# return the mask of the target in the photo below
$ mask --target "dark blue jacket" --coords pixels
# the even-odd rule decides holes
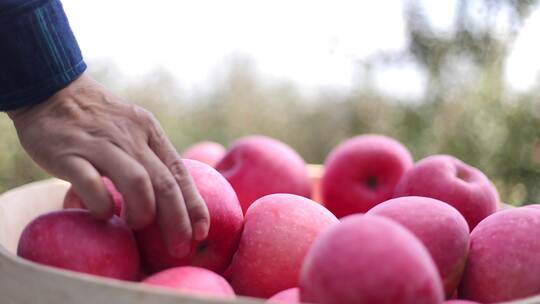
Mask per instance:
[[[76,40],[71,30],[66,16],[59,0],[0,0],[0,111],[6,111],[37,104],[67,85],[85,71],[86,66]]]

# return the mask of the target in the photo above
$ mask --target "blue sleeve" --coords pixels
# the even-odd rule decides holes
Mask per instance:
[[[84,72],[86,66],[76,40],[71,30],[66,16],[59,0],[36,0],[32,1],[10,0],[0,0],[0,111],[7,111],[33,105],[41,102],[69,84]]]

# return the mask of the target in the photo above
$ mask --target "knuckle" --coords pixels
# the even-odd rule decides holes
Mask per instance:
[[[154,116],[151,112],[144,108],[137,105],[131,105],[131,109],[133,113],[135,118],[139,121],[146,122],[152,121],[156,118]]]
[[[173,160],[167,165],[170,171],[173,175],[176,180],[180,183],[184,182],[189,180],[189,174],[183,162],[180,158],[176,158]]]
[[[183,163],[182,161],[178,159],[174,159],[173,161],[168,164],[169,169],[175,176],[176,178],[176,175],[181,175],[183,171]]]
[[[153,113],[139,106],[134,105],[133,108],[135,119],[147,131],[150,138],[152,140],[159,143],[160,142],[167,139],[165,133],[162,129],[157,119]]]
[[[190,204],[187,205],[187,210],[191,217],[192,217],[198,220],[199,219],[203,219],[207,217],[208,217],[208,210],[204,200],[200,199],[196,199],[194,203]]]
[[[161,129],[157,119],[153,113],[146,109],[142,107],[135,105],[131,105],[131,110],[133,114],[135,122],[140,125],[147,129],[151,136],[156,136],[160,135],[160,131]]]
[[[131,175],[128,179],[129,184],[134,188],[132,189],[146,189],[148,184],[148,174],[144,171],[142,170],[138,170],[131,174]]]
[[[147,125],[149,136],[153,142],[154,144],[163,145],[164,142],[168,140],[168,139],[165,133],[162,129],[159,123],[158,123],[156,119],[155,121]]]
[[[178,187],[176,180],[171,176],[168,174],[162,174],[155,178],[154,182],[154,186],[156,190],[160,193],[171,193],[177,189]]]
[[[179,185],[182,185],[182,187],[185,187],[185,185],[190,183],[191,181],[189,177],[184,174],[177,173],[173,173],[174,178]]]
[[[96,189],[98,189],[101,185],[102,184],[101,177],[99,174],[91,172],[81,172],[81,174],[79,178],[79,181],[82,187],[95,190]]]
[[[148,152],[144,149],[142,149],[138,147],[133,147],[130,152],[134,159],[139,160],[137,161],[142,162],[147,159],[148,159]]]

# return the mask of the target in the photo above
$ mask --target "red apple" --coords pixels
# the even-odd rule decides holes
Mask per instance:
[[[471,230],[483,219],[497,210],[497,206],[499,202],[499,196],[494,186],[484,174],[479,170],[467,164],[452,156],[446,155],[433,155],[417,162],[402,178],[396,188],[395,193],[395,197],[406,196],[423,196],[438,199],[447,203],[454,207],[464,216],[468,223]]]
[[[186,266],[182,267],[178,267],[165,270],[144,279],[142,283],[150,285],[159,286],[177,290],[183,292],[230,299],[236,298],[234,291],[227,281],[219,275],[209,270],[199,267]]]
[[[401,225],[392,220],[379,216],[357,214],[343,218],[340,223],[323,232],[314,243],[305,259],[300,278],[300,300],[307,303],[332,304],[338,303],[343,304],[375,303],[380,304],[410,304],[441,303],[444,298],[442,283],[434,263],[427,250],[415,236]]]
[[[469,256],[460,287],[459,293],[461,298],[487,303],[504,302],[540,294],[540,211],[534,208],[527,207],[523,208],[513,208],[500,211],[493,214],[481,221],[471,233],[471,243]]]
[[[262,136],[248,136],[240,139],[233,144],[223,159],[216,165],[216,169],[230,182],[237,194],[244,213],[253,202],[263,196],[275,193],[290,193],[310,198],[311,192],[311,183],[304,160],[292,148],[277,140]]]
[[[246,213],[244,228],[238,250],[235,255],[228,271],[228,277],[231,284],[237,293],[248,296],[267,298],[282,290],[298,286],[298,277],[303,260],[312,243],[323,230],[338,222],[337,218],[321,205],[309,199],[300,196],[289,194],[273,194],[262,197],[252,204]]]
[[[455,299],[453,300],[449,300],[444,302],[444,304],[479,304],[481,303],[465,300]]]
[[[325,161],[325,170],[321,183],[322,199],[326,207],[338,217],[342,217],[351,214],[365,212],[374,206],[392,197],[396,185],[403,174],[413,163],[410,153],[402,144],[391,138],[379,135],[362,135],[347,140],[333,149]]]
[[[435,262],[444,285],[446,296],[450,297],[455,291],[459,284],[467,258],[469,246],[469,231],[468,224],[460,213],[453,207],[439,200],[423,197],[401,197],[386,201],[369,210],[366,214],[378,215],[392,219],[411,231],[425,246]]]
[[[114,206],[114,214],[120,217],[123,203],[123,198],[122,194],[118,191],[111,180],[107,177],[103,176],[102,180],[112,199]],[[66,193],[63,204],[63,209],[69,209],[73,208],[86,209],[85,205],[81,198],[77,195],[71,186]]]
[[[131,231],[122,219],[115,216],[106,221],[95,220],[87,210],[71,209],[48,213],[40,216],[28,224],[22,234],[18,245],[17,254],[21,257],[42,264],[79,272],[123,280],[137,280],[139,272],[139,256],[136,243]]]
[[[531,204],[523,206],[524,207],[528,208],[532,208],[540,210],[540,204]]]
[[[226,153],[226,149],[221,144],[214,142],[208,141],[205,141],[194,144],[182,152],[182,157],[188,159],[196,160],[207,164],[213,167],[223,158]]]
[[[282,303],[288,303],[292,304],[296,303],[300,303],[299,289],[298,287],[294,287],[294,288],[287,289],[280,292],[269,298],[266,302],[267,304],[273,303],[277,304]]]
[[[193,241],[190,253],[185,258],[176,258],[169,254],[166,246],[161,236],[159,226],[155,223],[135,233],[137,238],[144,265],[150,273],[173,267],[189,265],[203,267],[221,273],[228,265],[238,245],[243,223],[243,214],[236,195],[230,184],[214,169],[208,165],[197,161],[184,159],[184,163],[187,168],[208,208],[210,216],[210,229],[207,239],[201,242]]]

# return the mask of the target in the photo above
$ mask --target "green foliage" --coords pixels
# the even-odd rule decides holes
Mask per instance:
[[[0,144],[0,193],[16,186],[22,185],[30,181],[33,181],[45,178],[46,174],[36,166],[19,145],[14,127],[5,113],[0,116],[0,129],[2,129]]]

